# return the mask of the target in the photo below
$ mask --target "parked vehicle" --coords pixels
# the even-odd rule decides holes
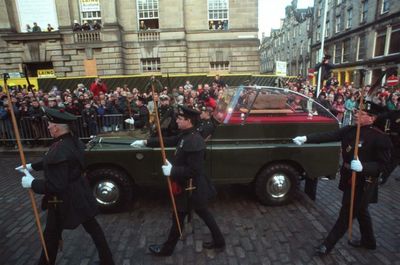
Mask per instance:
[[[299,146],[292,143],[292,138],[314,132],[330,131],[339,128],[339,122],[329,111],[312,99],[287,89],[268,87],[249,86],[226,89],[214,112],[213,117],[219,124],[211,138],[207,140],[206,163],[206,172],[215,184],[252,183],[255,194],[261,203],[268,205],[284,205],[292,200],[299,181],[308,178],[313,179],[323,176],[334,179],[338,168],[340,143],[310,144]],[[87,153],[87,174],[100,208],[104,210],[115,210],[130,202],[134,189],[134,185],[144,186],[151,185],[166,185],[161,170],[161,154],[159,148],[133,148],[128,144],[138,139],[125,138],[106,138],[94,139],[89,143]],[[166,148],[167,157],[173,156],[174,148]]]

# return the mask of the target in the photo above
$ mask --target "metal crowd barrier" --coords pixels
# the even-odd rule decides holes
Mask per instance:
[[[124,123],[124,116],[121,114],[113,114],[111,115],[97,116],[96,120],[85,122],[82,116],[77,116],[78,118],[73,124],[74,129],[80,139],[85,140],[89,139],[91,135],[95,135],[99,133],[118,131],[126,130],[129,129],[126,123]],[[28,145],[41,145],[49,143],[52,138],[47,128],[48,126],[48,122],[46,118],[43,118],[35,120],[30,117],[24,117],[17,120],[22,143]],[[0,120],[0,146],[14,146],[16,141],[12,124],[10,119],[5,120]]]

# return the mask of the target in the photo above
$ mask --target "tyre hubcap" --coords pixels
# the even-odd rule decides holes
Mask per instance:
[[[268,181],[266,186],[267,192],[269,195],[276,199],[282,198],[287,194],[290,189],[290,182],[287,176],[281,173],[277,173],[279,174],[274,174]]]
[[[99,182],[94,186],[94,190],[93,190],[95,198],[96,198],[97,202],[103,205],[109,205],[113,204],[119,199],[120,193],[118,186],[113,182],[111,181],[101,181],[103,182]]]

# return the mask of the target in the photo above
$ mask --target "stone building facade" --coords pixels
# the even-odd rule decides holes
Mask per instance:
[[[346,82],[353,83],[357,86],[364,84],[370,84],[375,82],[384,70],[389,69],[397,71],[400,65],[400,1],[392,0],[328,0],[328,8],[326,24],[326,33],[324,49],[324,53],[332,55],[332,61],[335,66],[333,74],[338,77],[339,83],[343,85]],[[317,62],[317,55],[321,47],[321,34],[324,0],[315,0],[314,5],[315,10],[314,15],[315,26],[313,34],[312,52],[313,64]]]
[[[260,55],[261,73],[275,73],[276,69],[275,61],[281,61],[286,62],[287,68],[287,75],[294,76],[300,75],[305,76],[307,75],[307,70],[310,66],[310,47],[311,47],[313,8],[299,9],[297,7],[296,1],[293,1],[291,5],[286,7],[285,17],[281,21],[281,27],[278,29],[272,29],[269,37],[263,37],[260,49]]]
[[[26,32],[21,13],[20,0],[0,0],[0,68],[6,72],[17,72],[27,65],[31,75],[35,76],[38,69],[53,69],[57,77],[67,77],[87,75],[133,75],[146,73],[179,74],[206,73],[259,73],[260,65],[259,61],[258,18],[258,0],[237,1],[233,0],[209,0],[205,1],[189,0],[172,0],[168,1],[150,0],[69,0],[62,1],[48,0],[54,7],[54,13],[58,26],[54,32]],[[102,25],[101,30],[73,31],[72,26],[75,20],[80,24],[97,21]],[[29,0],[34,10],[35,0]],[[51,15],[44,12],[43,16]],[[43,0],[36,0],[38,4]]]

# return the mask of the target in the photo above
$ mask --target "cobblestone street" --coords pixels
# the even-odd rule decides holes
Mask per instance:
[[[202,242],[210,239],[209,231],[198,217],[194,218],[193,229],[186,227],[185,239],[179,242],[173,256],[166,258],[152,257],[146,247],[152,243],[160,243],[166,238],[170,222],[170,206],[167,193],[153,188],[140,189],[131,206],[125,212],[110,214],[102,214],[97,217],[104,230],[117,265],[146,264],[228,264],[232,265],[263,264],[400,264],[400,183],[392,175],[387,184],[380,189],[379,203],[370,206],[373,218],[378,247],[375,251],[351,248],[347,243],[347,235],[339,242],[329,256],[321,258],[313,256],[314,248],[322,241],[335,221],[340,207],[341,193],[337,188],[337,181],[319,181],[317,202],[310,201],[303,192],[298,192],[294,203],[281,207],[269,207],[259,204],[247,186],[235,185],[218,187],[219,193],[218,198],[209,206],[222,230],[226,239],[227,246],[224,252],[217,253],[212,250],[202,250]],[[41,249],[28,194],[20,185],[20,175],[14,171],[14,167],[20,164],[17,154],[2,154],[0,161],[1,172],[0,183],[0,265],[20,265],[35,264]],[[91,264],[98,260],[96,248],[81,226],[75,230],[63,230],[64,250],[58,254],[57,265],[82,265]],[[358,224],[355,220],[353,238],[359,238]],[[43,224],[46,219],[43,211],[40,216]],[[36,157],[28,157],[27,162],[34,161]],[[40,196],[35,196],[39,206]],[[40,176],[34,172],[33,176]]]

